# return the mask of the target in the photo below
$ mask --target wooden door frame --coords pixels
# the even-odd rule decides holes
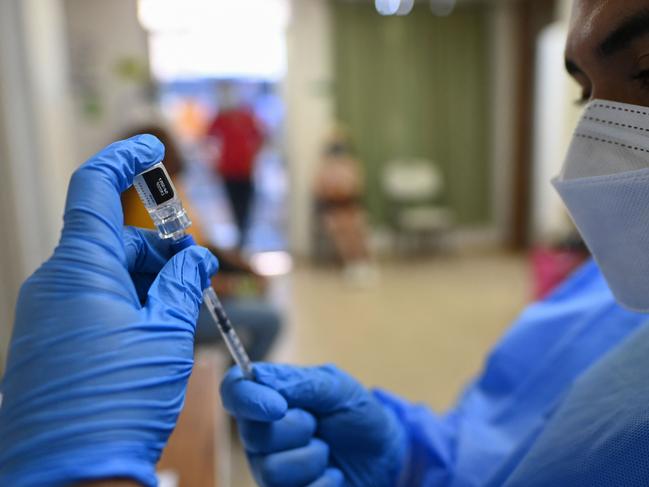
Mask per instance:
[[[513,169],[511,202],[512,206],[511,232],[509,238],[510,247],[515,250],[525,250],[530,242],[531,195],[532,183],[534,101],[536,72],[537,40],[542,29],[555,20],[557,0],[520,0],[514,4],[515,17],[516,65],[514,126]]]

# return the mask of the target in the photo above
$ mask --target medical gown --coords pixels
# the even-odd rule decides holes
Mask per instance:
[[[408,434],[407,462],[402,478],[402,486],[482,487],[576,486],[649,485],[649,328],[642,326],[649,317],[622,309],[615,301],[596,264],[591,261],[581,268],[548,298],[529,307],[492,351],[480,376],[468,386],[454,408],[445,414],[436,414],[423,405],[414,405],[386,391],[378,390],[373,393],[396,414]]]

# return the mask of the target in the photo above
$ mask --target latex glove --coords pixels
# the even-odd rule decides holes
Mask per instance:
[[[170,246],[151,233],[123,227],[120,193],[131,185],[134,175],[163,159],[164,147],[155,137],[143,135],[111,145],[80,167],[71,178],[61,239],[52,257],[25,282],[20,293],[6,372],[2,387],[4,397],[0,412],[0,485],[13,487],[67,485],[83,480],[110,478],[130,478],[150,487],[156,483],[154,469],[183,405],[186,383],[192,369],[194,328],[204,289],[218,266],[214,257],[205,248],[191,247],[172,257]]]
[[[244,380],[238,367],[231,369],[220,386],[224,407],[237,419],[242,440],[255,478],[260,485],[266,487],[331,487],[336,486],[379,487],[396,485],[405,457],[405,434],[393,414],[381,405],[377,399],[352,377],[333,366],[306,368],[266,364],[255,364],[256,382]]]

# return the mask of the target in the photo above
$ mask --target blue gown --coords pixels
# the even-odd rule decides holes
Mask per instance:
[[[492,487],[649,485],[649,377],[649,330],[641,326],[648,320],[647,316],[623,310],[615,301],[597,266],[591,260],[547,299],[528,308],[491,352],[481,375],[467,387],[454,409],[440,416],[421,405],[413,405],[385,391],[374,391],[375,395],[397,415],[407,432],[409,440],[408,460],[401,482],[407,486]],[[638,462],[637,444],[646,439],[642,453],[646,471],[629,473],[647,479],[644,483],[616,482],[601,472],[612,472],[609,464],[628,457],[627,447],[632,444],[636,449],[627,463]],[[631,419],[636,429],[624,430],[624,422]],[[625,431],[629,438],[624,442],[615,443]],[[613,471],[629,471],[628,467]]]

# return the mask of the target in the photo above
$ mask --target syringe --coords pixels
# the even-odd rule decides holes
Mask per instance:
[[[191,226],[191,222],[184,209],[181,201],[162,162],[160,162],[147,170],[137,175],[134,180],[134,185],[140,198],[148,211],[162,239],[172,239],[175,247],[179,250],[194,245],[193,238],[185,232]],[[254,380],[254,374],[251,362],[222,305],[213,288],[209,287],[203,292],[204,302],[224,341],[234,360],[240,367],[246,379]]]

